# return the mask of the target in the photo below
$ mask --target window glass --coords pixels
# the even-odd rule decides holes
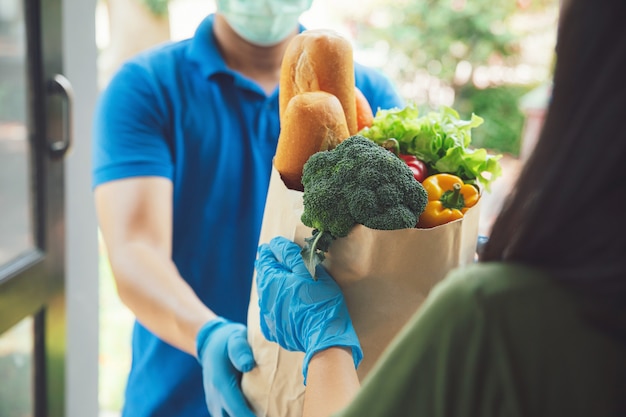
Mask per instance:
[[[34,404],[33,395],[33,365],[34,327],[32,318],[28,317],[6,332],[0,335],[0,374],[3,381],[0,385],[0,417],[32,417]]]
[[[28,124],[28,102],[26,38],[26,29],[21,0],[0,0],[0,267],[27,249],[33,247],[32,218],[30,208],[30,152]]]

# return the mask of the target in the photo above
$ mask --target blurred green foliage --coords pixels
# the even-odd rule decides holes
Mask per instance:
[[[31,410],[33,403],[32,392],[28,389],[31,387],[32,359],[27,353],[13,353],[0,356],[0,373],[3,381],[0,390],[0,416],[5,417],[17,417],[28,416]]]
[[[151,12],[157,16],[165,16],[168,12],[168,6],[169,0],[141,0],[148,8]]]
[[[467,61],[475,65],[486,64],[490,58],[497,56],[511,63],[516,60],[519,49],[519,40],[512,32],[507,24],[508,20],[516,10],[516,4],[512,1],[494,2],[490,0],[427,0],[421,1],[404,0],[395,2],[385,2],[374,12],[385,17],[389,25],[379,25],[357,24],[359,46],[364,47],[383,41],[390,45],[390,59],[397,63],[402,63],[399,76],[408,80],[412,78],[418,69],[428,69],[431,74],[451,84],[457,65],[461,61]]]
[[[100,252],[99,265],[100,319],[100,330],[99,349],[100,353],[99,384],[99,396],[100,408],[104,410],[119,411],[123,405],[125,388],[131,361],[131,338],[134,316],[120,300],[108,258],[104,250]]]
[[[520,152],[521,140],[525,118],[524,114],[521,110],[519,104],[521,98],[535,87],[530,85],[508,85],[479,89],[469,83],[459,90],[454,107],[464,119],[469,119],[472,112],[484,118],[484,124],[472,131],[472,146],[486,149],[501,153],[507,153],[518,158]]]
[[[393,1],[379,0],[368,20],[353,22],[357,47],[364,50],[375,48],[386,50],[387,58],[381,68],[399,87],[412,86],[407,90],[419,100],[419,106],[436,107],[440,95],[431,93],[432,86],[453,92],[454,103],[449,103],[465,118],[473,112],[485,119],[485,123],[472,133],[472,145],[518,156],[524,120],[524,115],[519,107],[519,99],[536,85],[513,84],[503,78],[477,88],[473,83],[476,70],[496,66],[501,69],[517,67],[525,59],[523,47],[524,36],[535,36],[535,27],[520,30],[514,19],[524,15],[532,17],[546,11],[554,11],[559,0],[524,0],[495,2],[491,0],[399,0]],[[416,89],[422,88],[421,93],[415,94]],[[415,98],[405,95],[409,101]],[[459,67],[465,71],[456,72]]]

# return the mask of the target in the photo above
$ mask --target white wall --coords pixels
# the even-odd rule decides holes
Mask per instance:
[[[91,171],[91,126],[93,109],[97,94],[97,52],[95,36],[95,16],[96,0],[63,0],[64,75],[72,82],[74,93],[73,120],[73,147],[66,159],[65,183],[66,191],[66,272],[67,326],[68,330],[66,376],[66,417],[98,417],[98,315],[99,309],[98,286],[98,253],[97,226],[90,185]]]

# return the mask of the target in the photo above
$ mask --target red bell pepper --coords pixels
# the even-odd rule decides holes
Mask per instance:
[[[397,156],[401,159],[408,165],[412,172],[414,177],[418,182],[422,182],[427,176],[427,172],[428,170],[426,165],[423,161],[419,160],[416,156],[408,154],[401,154],[399,150],[399,142],[394,138],[390,138],[382,142],[382,146]]]
[[[413,173],[414,177],[417,181],[422,182],[426,178],[427,174],[427,168],[424,162],[420,161],[415,155],[400,154],[399,156],[409,167]]]

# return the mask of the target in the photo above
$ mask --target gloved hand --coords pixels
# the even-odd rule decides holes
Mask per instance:
[[[300,246],[282,237],[276,237],[267,244],[260,245],[256,265],[257,272],[256,281],[259,300],[261,329],[265,337],[287,350],[305,352],[303,364],[303,372],[305,383],[310,359],[315,353],[333,346],[351,347],[355,366],[360,363],[363,353],[340,288],[320,264],[317,270],[317,282],[309,273],[300,254]]]
[[[481,257],[483,253],[485,247],[489,239],[488,236],[483,235],[479,235],[477,239],[476,254],[476,261],[478,261]]]
[[[233,416],[240,417],[254,417],[254,414],[248,406],[240,387],[240,383],[242,372],[247,372],[254,368],[255,363],[251,348],[247,340],[247,329],[245,325],[219,318],[210,321],[201,328],[196,337],[197,355],[202,368],[205,396],[208,410],[213,417]]]

